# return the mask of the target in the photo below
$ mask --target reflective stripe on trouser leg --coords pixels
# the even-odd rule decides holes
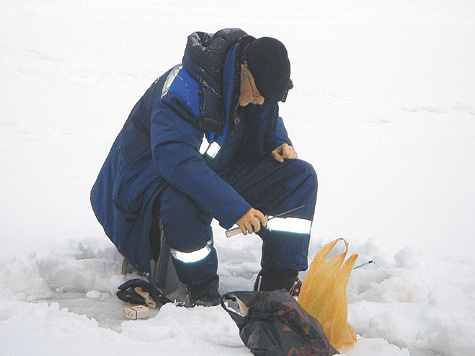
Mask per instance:
[[[216,276],[218,264],[216,251],[214,247],[210,246],[208,251],[208,245],[199,250],[191,252],[181,252],[174,249],[170,249],[174,266],[181,282],[188,285],[195,285],[204,283]],[[196,259],[201,256],[204,256],[200,259]]]
[[[267,223],[266,228],[270,231],[277,231],[293,233],[302,234],[310,234],[311,230],[312,221],[307,219],[300,218],[289,216],[291,217],[283,217],[271,218]]]
[[[262,259],[261,264],[263,269],[287,269],[306,270],[308,267],[307,259],[310,236],[311,220],[289,217],[288,218],[276,219],[268,221],[269,227],[264,230],[261,235],[263,240],[262,251]]]
[[[212,239],[204,247],[194,251],[188,252],[184,252],[170,247],[170,252],[172,257],[183,263],[195,263],[205,259],[211,251],[213,246]]]

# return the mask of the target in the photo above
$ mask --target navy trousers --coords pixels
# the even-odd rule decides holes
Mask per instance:
[[[252,206],[267,215],[276,215],[299,206],[304,206],[289,215],[312,221],[316,202],[317,188],[317,178],[314,168],[308,163],[300,159],[287,160],[282,163],[270,158],[258,161],[253,161],[236,164],[220,176],[237,190]],[[212,244],[211,216],[204,213],[190,198],[169,185],[158,198],[159,211],[166,238],[172,250],[186,253],[200,251],[205,252],[202,259],[188,261],[180,257],[172,259],[181,282],[190,285],[202,284],[216,276],[218,263],[216,251]],[[263,269],[280,269],[307,270],[307,258],[310,233],[299,233],[276,231],[262,229],[257,233],[263,239],[261,264]]]

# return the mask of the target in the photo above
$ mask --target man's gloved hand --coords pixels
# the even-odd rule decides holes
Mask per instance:
[[[164,296],[162,291],[161,291],[150,283],[144,280],[136,278],[128,281],[119,286],[119,291],[116,293],[119,299],[127,302],[155,307],[154,303],[158,303],[165,304],[173,301]],[[152,304],[148,299],[148,295],[154,300]]]

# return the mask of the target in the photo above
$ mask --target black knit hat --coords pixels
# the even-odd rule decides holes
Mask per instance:
[[[255,80],[256,86],[265,99],[271,102],[285,101],[288,90],[292,87],[292,83],[290,79],[290,63],[286,48],[281,42],[276,39],[267,37],[263,37],[252,41],[248,46],[246,52],[246,60],[250,71]]]

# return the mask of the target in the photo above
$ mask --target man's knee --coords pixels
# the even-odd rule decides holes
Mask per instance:
[[[311,198],[312,201],[316,196],[318,188],[318,181],[316,172],[313,166],[309,163],[300,159],[286,160],[287,168],[291,173],[287,181],[287,187],[295,192],[299,196],[303,199]]]
[[[294,165],[294,170],[299,173],[300,176],[310,185],[315,187],[316,191],[318,187],[318,181],[316,172],[314,168],[311,164],[306,161],[299,159],[294,159],[296,160],[292,160]]]
[[[160,196],[159,205],[159,209],[161,220],[167,240],[172,247],[181,251],[191,251],[199,249],[207,245],[210,240],[212,240],[211,218],[202,212],[194,201],[184,194],[169,186]]]

